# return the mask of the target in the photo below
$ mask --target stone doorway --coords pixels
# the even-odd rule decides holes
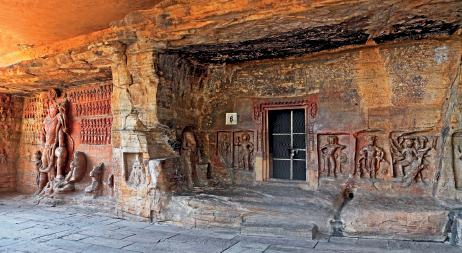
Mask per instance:
[[[306,181],[306,136],[305,113],[305,109],[288,109],[284,110],[272,110],[268,111],[268,129],[270,161],[270,177],[275,179],[298,180]]]

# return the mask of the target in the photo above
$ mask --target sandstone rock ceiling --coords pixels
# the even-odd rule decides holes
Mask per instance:
[[[109,23],[115,20],[123,19],[124,16],[135,10],[143,10],[151,8],[161,0],[135,0],[137,1],[123,0],[112,1],[104,0],[80,0],[74,1],[52,0],[2,0],[0,3],[0,56],[26,48],[35,47],[67,39],[92,32],[109,27]]]
[[[142,41],[145,47],[151,47],[166,54],[176,54],[207,64],[243,62],[253,60],[282,58],[350,46],[360,46],[429,38],[438,38],[461,33],[462,11],[462,1],[410,0],[388,0],[384,1],[368,0],[335,1],[329,0],[295,1],[268,0],[264,1],[226,0],[215,2],[200,0],[192,0],[185,2],[163,0],[152,9],[132,12],[123,19],[112,22],[110,26],[114,32],[110,40],[128,44]],[[63,88],[75,86],[85,83],[108,81],[112,78],[111,67],[105,60],[101,63],[97,51],[89,52],[84,44],[80,49],[71,50],[61,56],[52,56],[23,62],[0,69],[0,92],[13,93],[33,93],[50,87]],[[38,17],[45,16],[39,24],[49,23],[49,31],[54,31],[52,36],[43,29],[34,28],[34,23],[27,23],[27,19],[17,18],[17,23],[21,23],[15,31],[15,23],[8,29],[26,37],[30,36],[31,40],[23,43],[35,44],[38,38],[49,36],[54,40],[89,31],[96,27],[97,22],[109,22],[111,10],[123,9],[129,1],[107,2],[100,0],[92,2],[100,5],[103,9],[97,11],[83,8],[88,12],[81,19],[67,11],[54,11],[58,16],[69,15],[65,26],[45,21],[52,16],[34,14]],[[154,3],[145,1],[138,3],[137,7]],[[67,4],[78,9],[80,2]],[[4,29],[6,23],[1,21],[0,30]],[[51,8],[35,6],[40,10]],[[10,13],[9,20],[13,24],[13,18]],[[111,53],[107,53],[104,57],[111,57]],[[93,19],[88,15],[96,13]],[[102,17],[107,17],[106,21],[102,21]],[[91,55],[79,57],[75,55]],[[0,35],[0,40],[6,36]]]

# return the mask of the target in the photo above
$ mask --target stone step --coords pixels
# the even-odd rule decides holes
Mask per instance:
[[[270,222],[271,217],[268,217],[268,221],[253,221],[243,222],[241,225],[241,234],[245,235],[260,236],[264,236],[279,237],[297,239],[311,240],[315,239],[316,234],[318,230],[317,225],[313,223],[302,224],[289,222],[285,223],[274,222]]]

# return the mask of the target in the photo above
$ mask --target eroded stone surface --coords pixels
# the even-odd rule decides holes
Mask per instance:
[[[448,219],[449,212],[432,198],[428,197],[394,197],[372,196],[356,196],[353,200],[344,207],[341,214],[341,218],[344,224],[344,234],[350,236],[354,236],[370,238],[408,239],[442,241],[446,240],[446,231],[449,220]]]

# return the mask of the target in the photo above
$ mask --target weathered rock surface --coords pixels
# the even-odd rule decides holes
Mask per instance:
[[[355,237],[419,240],[444,241],[447,237],[446,231],[449,220],[449,211],[442,207],[433,198],[424,196],[418,197],[387,197],[375,195],[362,195],[355,196],[353,200],[344,207],[341,213],[341,219],[344,225],[344,235]]]

